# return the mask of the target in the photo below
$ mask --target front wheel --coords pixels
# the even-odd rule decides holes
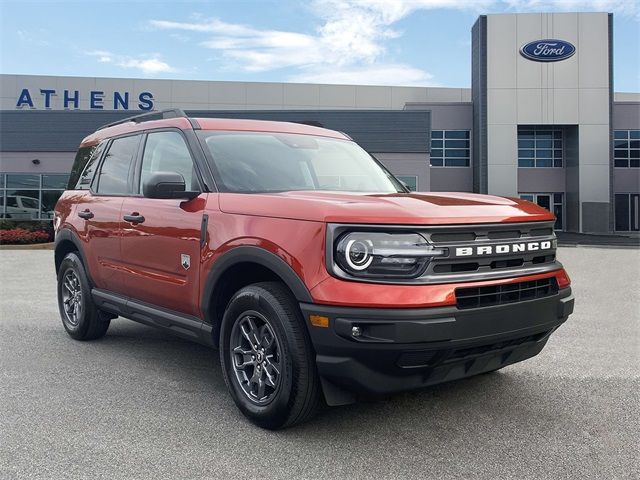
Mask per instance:
[[[262,428],[276,429],[287,427],[305,421],[315,413],[320,400],[320,386],[315,364],[315,357],[308,333],[297,304],[285,286],[276,282],[264,282],[245,287],[236,293],[227,306],[222,322],[220,340],[220,359],[226,384],[237,406],[253,422]]]
[[[92,340],[104,336],[110,324],[110,319],[96,307],[91,297],[91,290],[83,264],[77,254],[72,252],[66,255],[62,261],[58,273],[58,304],[63,325],[68,334],[76,340]]]

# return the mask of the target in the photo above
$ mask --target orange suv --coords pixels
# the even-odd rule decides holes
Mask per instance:
[[[308,419],[322,402],[338,406],[366,396],[380,396],[492,371],[536,355],[574,309],[569,278],[557,259],[552,213],[523,200],[467,193],[411,193],[377,161],[343,133],[301,124],[246,120],[190,118],[177,109],[137,116],[102,127],[81,142],[67,189],[56,206],[54,223],[56,232],[55,264],[58,280],[58,303],[64,329],[76,340],[90,340],[104,336],[113,318],[125,317],[219,349],[223,374],[230,393],[240,410],[257,425],[275,430]]]

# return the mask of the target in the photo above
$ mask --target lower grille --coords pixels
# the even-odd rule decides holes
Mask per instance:
[[[517,347],[526,343],[535,342],[539,341],[547,335],[550,331],[547,331],[536,334],[511,340],[508,340],[492,344],[472,347],[456,350],[452,354],[446,361],[457,360],[471,356],[477,356],[496,351],[512,347]]]
[[[456,304],[459,309],[479,308],[542,298],[554,295],[558,293],[558,285],[555,277],[503,285],[462,288],[456,289]]]

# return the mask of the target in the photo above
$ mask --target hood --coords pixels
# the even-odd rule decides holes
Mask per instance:
[[[431,225],[542,221],[549,221],[555,218],[550,212],[530,202],[514,198],[458,192],[374,194],[316,191],[295,191],[290,192],[263,194],[245,194],[221,193],[219,197],[220,207],[223,212],[236,214],[261,216],[333,223]]]

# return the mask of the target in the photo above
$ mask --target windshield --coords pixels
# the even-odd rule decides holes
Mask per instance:
[[[396,178],[353,141],[308,135],[254,132],[200,132],[212,156],[220,189],[229,192],[276,192],[296,190],[312,190],[380,193],[394,193],[406,191]]]

